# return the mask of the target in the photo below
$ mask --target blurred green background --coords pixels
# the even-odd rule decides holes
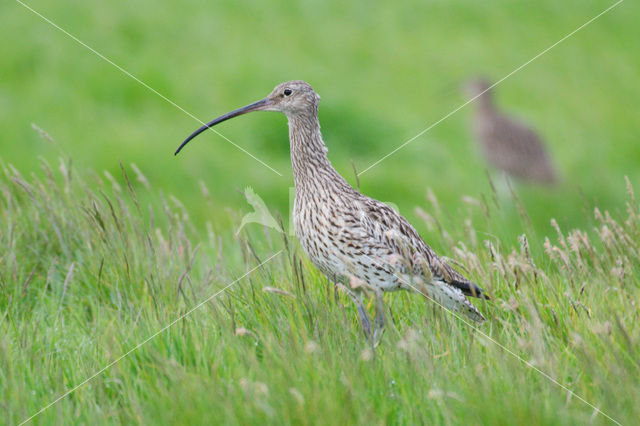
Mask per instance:
[[[609,6],[614,1],[413,1],[409,2],[279,1],[112,1],[108,2],[32,0],[29,5],[203,121],[266,96],[278,82],[301,78],[311,83],[322,98],[320,115],[331,162],[351,183],[355,183],[351,160],[362,170],[466,101],[460,84],[479,74],[498,80]],[[200,137],[176,158],[172,151],[200,124],[20,5],[9,0],[0,5],[0,160],[17,166],[24,174],[38,170],[39,156],[55,164],[59,155],[70,155],[76,167],[92,169],[104,180],[103,168],[121,180],[118,162],[136,164],[154,186],[179,197],[198,225],[209,219],[220,230],[237,221],[237,213],[251,210],[238,190],[251,185],[271,209],[286,213],[292,179],[285,117],[272,113],[255,114],[227,122],[216,129],[284,175],[279,176],[211,132]],[[626,175],[636,187],[640,186],[640,121],[637,114],[640,97],[640,8],[636,2],[626,1],[499,85],[495,94],[499,105],[537,128],[544,138],[564,181],[554,189],[518,184],[514,186],[538,231],[549,233],[549,219],[554,216],[563,227],[589,227],[591,205],[615,209],[624,208]],[[469,105],[360,177],[363,193],[395,204],[420,228],[413,206],[426,206],[426,188],[432,188],[443,208],[455,215],[466,208],[461,196],[491,197],[484,164],[468,132],[473,105]],[[509,192],[503,193],[505,233],[522,224]],[[42,138],[31,126],[33,122],[55,139],[55,145]],[[141,196],[156,203],[158,196],[137,183]],[[203,202],[200,179],[210,188],[211,202]]]

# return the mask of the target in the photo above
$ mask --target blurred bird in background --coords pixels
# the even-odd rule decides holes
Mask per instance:
[[[509,176],[520,180],[549,185],[555,184],[558,180],[556,171],[542,140],[534,130],[498,110],[494,104],[489,81],[482,78],[478,78],[465,83],[466,95],[472,98],[477,96],[472,128],[473,136],[480,146],[486,161]]]

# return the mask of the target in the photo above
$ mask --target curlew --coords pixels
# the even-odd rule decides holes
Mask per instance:
[[[487,298],[483,290],[452,268],[425,243],[414,228],[404,217],[383,203],[359,193],[332,167],[327,155],[328,151],[321,135],[318,114],[319,97],[310,85],[302,81],[290,81],[278,85],[266,98],[218,117],[195,131],[180,145],[175,155],[191,140],[207,129],[231,118],[254,111],[277,111],[285,114],[288,120],[291,158],[295,189],[293,219],[295,231],[301,245],[313,264],[335,283],[341,284],[355,303],[363,329],[369,339],[378,340],[385,323],[382,294],[389,291],[414,289],[419,291],[443,306],[466,315],[477,322],[484,322],[484,316],[468,301],[467,296]],[[370,319],[363,304],[363,294],[368,291],[374,292],[376,304],[373,333]]]
[[[557,179],[556,173],[544,144],[536,132],[510,117],[498,111],[494,104],[489,82],[483,79],[477,79],[467,83],[466,88],[470,96],[477,97],[476,103],[477,105],[473,125],[474,138],[479,142],[484,158],[494,167],[515,178],[532,182],[547,184],[554,184]]]

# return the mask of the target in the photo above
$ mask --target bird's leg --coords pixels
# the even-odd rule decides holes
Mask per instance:
[[[376,313],[374,320],[374,325],[375,327],[373,336],[374,344],[377,346],[381,338],[384,331],[385,322],[385,308],[383,298],[383,292],[378,289],[374,291],[375,295]]]
[[[369,341],[372,339],[371,328],[370,320],[366,311],[361,301],[357,303],[357,308],[365,335]]]
[[[362,327],[366,336],[369,341],[372,337],[371,330],[371,325],[370,320],[363,303],[363,296],[362,292],[349,292],[350,295],[357,309]]]

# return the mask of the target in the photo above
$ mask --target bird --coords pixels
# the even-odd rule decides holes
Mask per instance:
[[[382,294],[399,290],[415,290],[446,308],[480,323],[486,319],[469,300],[468,296],[489,299],[484,290],[455,270],[428,245],[424,241],[409,221],[389,206],[357,191],[334,169],[328,157],[328,150],[322,137],[318,115],[320,97],[308,83],[300,80],[281,83],[265,98],[225,114],[202,126],[185,139],[176,151],[175,156],[194,138],[206,130],[229,119],[254,111],[274,111],[286,114],[289,130],[290,152],[295,190],[293,221],[296,235],[304,251],[312,262],[330,281],[341,286],[354,302],[364,334],[372,341],[378,342],[386,324]],[[373,329],[363,301],[366,294],[375,294],[375,313]]]
[[[470,81],[465,85],[465,89],[477,105],[473,119],[472,133],[479,144],[486,161],[499,170],[516,179],[542,184],[551,185],[557,183],[557,174],[548,152],[539,135],[532,129],[498,110],[494,103],[489,81],[484,78],[477,78]]]

